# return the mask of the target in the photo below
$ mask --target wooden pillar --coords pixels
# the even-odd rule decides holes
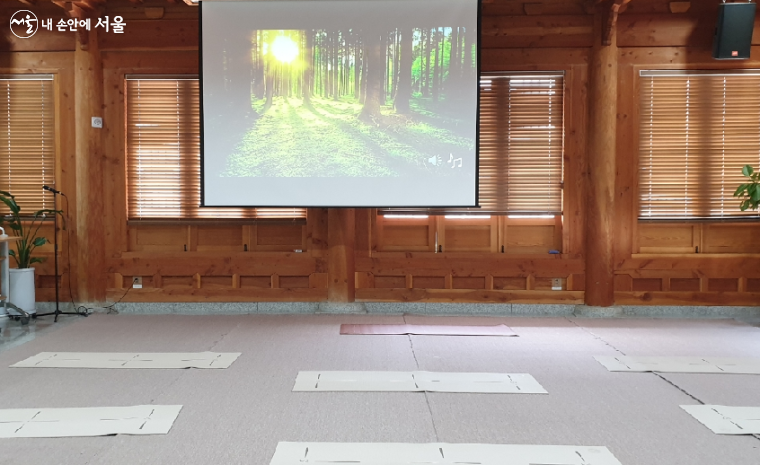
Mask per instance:
[[[355,302],[355,210],[351,208],[329,208],[328,213],[328,302],[341,303],[348,303]]]
[[[595,18],[595,39],[591,59],[589,93],[589,131],[587,157],[588,176],[586,186],[585,266],[586,270],[585,303],[590,306],[612,306],[614,299],[613,273],[614,269],[613,250],[614,194],[616,170],[615,156],[616,140],[617,86],[617,48],[615,30],[611,34],[610,45],[602,45],[602,24],[605,19],[598,9]]]
[[[76,279],[77,298],[80,302],[97,305],[105,302],[106,282],[104,268],[104,239],[105,235],[103,218],[104,214],[103,197],[103,128],[93,128],[91,117],[103,117],[103,69],[98,45],[97,32],[94,28],[87,34],[78,34],[77,47],[74,54],[75,76],[75,152],[76,197],[72,205],[75,209],[76,266],[73,272]],[[114,124],[118,122],[112,121],[103,124]]]

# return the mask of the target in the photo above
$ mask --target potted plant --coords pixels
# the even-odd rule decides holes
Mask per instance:
[[[733,195],[736,197],[740,197],[741,202],[740,207],[741,211],[752,210],[757,210],[760,202],[760,172],[754,172],[753,168],[749,165],[745,165],[742,170],[743,175],[749,178],[750,183],[741,184],[737,189]]]
[[[9,250],[9,255],[15,259],[17,268],[10,269],[9,284],[9,303],[30,314],[36,314],[35,304],[34,269],[30,265],[44,261],[42,257],[32,257],[36,248],[48,242],[46,238],[37,236],[45,218],[49,215],[62,214],[62,210],[43,209],[26,216],[21,216],[21,207],[17,204],[14,196],[8,192],[0,191],[0,200],[10,209],[10,214],[0,217],[0,227],[8,227],[17,238],[16,243],[16,250]]]

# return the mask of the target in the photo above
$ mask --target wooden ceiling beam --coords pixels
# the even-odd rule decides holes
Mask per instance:
[[[92,0],[80,0],[76,1],[73,1],[72,4],[73,5],[82,10],[90,12],[95,11],[96,7],[91,1]]]
[[[627,8],[627,4],[632,0],[614,0],[611,5],[607,18],[607,20],[603,27],[602,45],[607,46],[611,44],[613,33],[615,35],[618,15]]]
[[[690,1],[671,1],[669,4],[669,9],[671,13],[685,13],[690,9],[691,3]]]
[[[51,0],[51,4],[52,3],[64,9],[67,13],[70,9],[70,4],[72,4],[68,1],[62,0]]]

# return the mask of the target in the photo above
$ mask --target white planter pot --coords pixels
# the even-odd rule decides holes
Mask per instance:
[[[9,302],[24,310],[28,313],[32,314],[36,313],[35,289],[34,284],[34,268],[25,268],[21,269],[9,269]],[[16,315],[18,312],[11,308],[7,308],[10,315]]]

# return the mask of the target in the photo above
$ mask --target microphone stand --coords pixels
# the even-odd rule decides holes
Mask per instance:
[[[58,315],[71,315],[88,316],[87,313],[77,312],[64,312],[59,309],[59,279],[58,256],[58,219],[57,221],[58,214],[54,213],[54,257],[55,279],[55,296],[56,304],[54,312],[42,313],[33,315],[34,318],[39,317],[52,315],[56,316],[53,321],[57,323]],[[43,186],[43,189],[51,192],[54,196],[54,210],[57,211],[57,194],[66,196],[61,192],[47,186]]]

